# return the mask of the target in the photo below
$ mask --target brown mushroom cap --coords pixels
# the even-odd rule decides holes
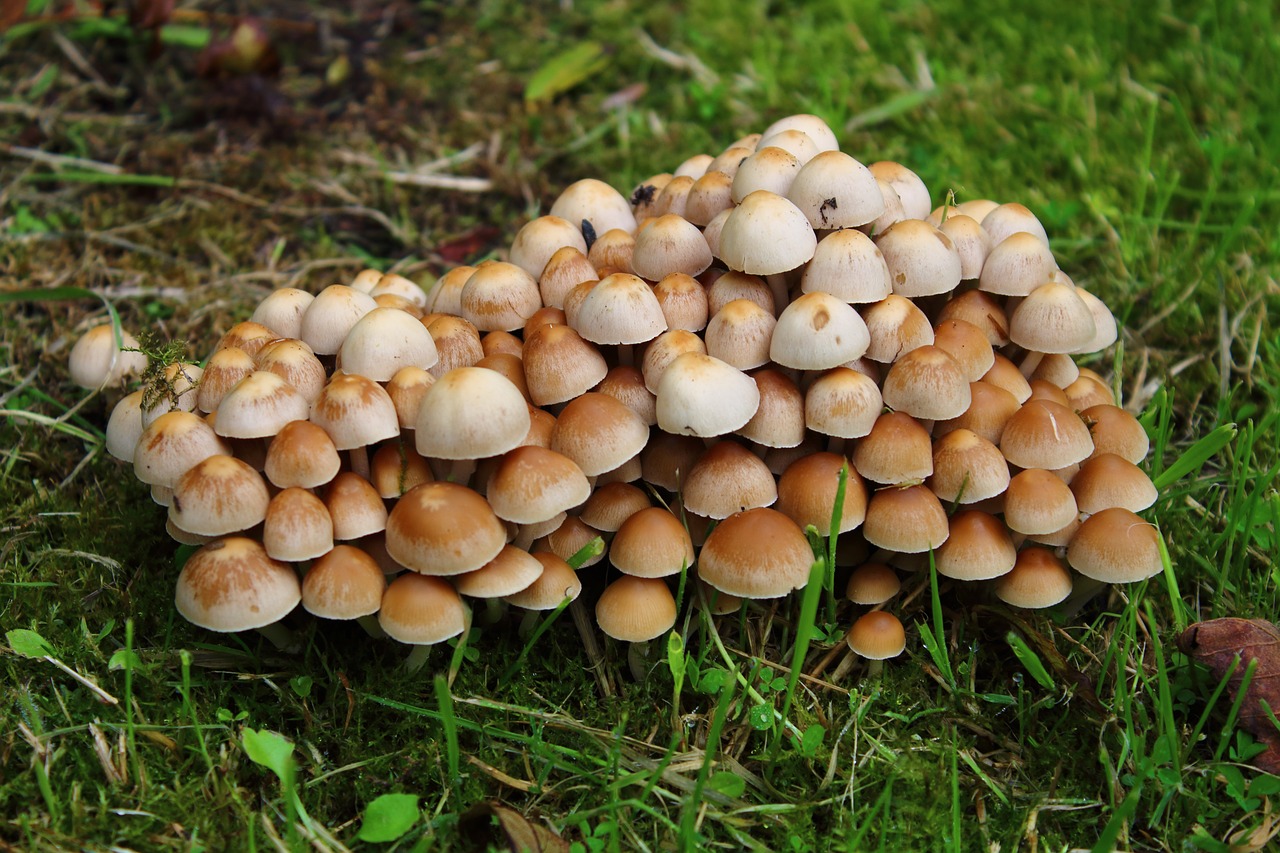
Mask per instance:
[[[256,371],[243,379],[229,390],[219,403],[214,429],[219,435],[230,438],[261,438],[275,435],[288,422],[308,418],[309,406],[306,400],[293,386],[276,374],[264,371]]]
[[[527,335],[522,357],[525,379],[532,402],[542,407],[565,402],[583,394],[604,379],[608,372],[605,360],[596,347],[567,325],[548,324]]]
[[[998,577],[1011,571],[1016,561],[1016,551],[1008,530],[1002,522],[990,514],[977,510],[962,510],[949,518],[949,534],[946,542],[937,549],[936,565],[939,575],[967,581],[986,580]]]
[[[1036,536],[1050,534],[1063,529],[1076,520],[1078,509],[1072,490],[1059,478],[1049,471],[1040,469],[1025,469],[1011,479],[1005,496],[1004,509],[1005,520],[1010,529],[1016,532]]]
[[[316,559],[334,548],[333,523],[327,507],[320,498],[303,488],[291,487],[282,490],[271,499],[267,509],[262,535],[263,544],[268,555],[277,560],[295,562]]]
[[[373,379],[357,374],[344,373],[334,375],[311,406],[309,420],[329,433],[337,450],[348,450],[371,445],[399,435],[399,423],[394,404],[386,390]]]
[[[528,433],[531,425],[528,406],[520,390],[499,372],[477,367],[464,367],[452,370],[440,377],[427,391],[419,408],[415,437],[416,449],[425,457],[455,460],[476,459],[500,455],[517,447]]]
[[[518,593],[533,584],[543,572],[543,564],[527,552],[511,545],[506,545],[493,560],[476,570],[454,576],[451,580],[460,594],[476,598],[499,598]]]
[[[217,454],[230,455],[230,448],[205,420],[194,414],[178,410],[164,414],[143,430],[136,445],[133,459],[135,476],[144,483],[172,488],[187,470],[202,460]]]
[[[330,619],[349,620],[373,614],[379,610],[387,584],[385,577],[375,560],[361,549],[347,545],[338,545],[311,565],[302,581],[302,606],[309,612],[318,617]]]
[[[764,368],[749,374],[755,383],[760,395],[760,404],[755,415],[737,433],[759,445],[767,447],[795,447],[804,440],[806,427],[803,395],[793,381],[780,371]]]
[[[591,392],[578,397],[567,404],[558,417],[551,438],[551,449],[573,460],[587,477],[594,477],[616,468],[639,453],[648,440],[649,430],[642,420],[630,409],[613,397],[601,393]]]
[[[1070,571],[1048,548],[1028,547],[1019,551],[1013,570],[998,578],[994,587],[997,597],[1011,606],[1032,609],[1052,607],[1064,600],[1071,594],[1073,583]]]
[[[646,642],[661,636],[671,630],[675,623],[677,614],[676,603],[666,583],[659,579],[623,575],[606,587],[596,604],[596,619],[601,631],[614,639],[627,642]]]
[[[503,597],[505,601],[528,610],[542,611],[555,609],[567,599],[572,601],[580,595],[582,588],[581,582],[574,571],[565,560],[554,554],[543,552],[535,552],[531,554],[543,567],[543,572],[532,584],[520,592]]]
[[[271,483],[280,488],[301,487],[305,489],[315,488],[329,482],[340,470],[341,460],[332,440],[324,429],[306,420],[297,420],[287,423],[271,441],[266,457],[264,471]]]
[[[901,590],[901,582],[896,572],[890,567],[881,563],[864,563],[853,570],[846,585],[846,597],[856,605],[877,606],[887,601]]]
[[[933,474],[928,485],[941,500],[971,504],[1003,494],[1009,484],[1010,476],[1007,462],[998,448],[986,439],[968,430],[960,429],[948,433],[935,441],[933,447]]]
[[[505,454],[497,471],[489,482],[486,493],[494,512],[499,518],[521,524],[545,521],[564,511],[581,504],[590,496],[591,490],[585,474],[571,459],[553,450],[532,446],[521,446]]]
[[[933,473],[933,445],[928,431],[912,416],[903,412],[884,412],[879,415],[870,431],[854,448],[852,459],[862,477],[877,483],[895,485],[912,480],[924,480]]]
[[[1067,554],[1068,561],[1075,570],[1088,577],[1106,583],[1128,583],[1158,575],[1163,569],[1157,528],[1125,508],[1110,508],[1093,515],[1083,522],[1070,541]]]
[[[801,529],[782,513],[766,508],[757,508],[733,515],[721,522],[708,536],[699,557],[699,573],[703,580],[720,591],[746,598],[778,598],[802,587],[808,582],[813,554]]]
[[[676,574],[693,565],[695,554],[689,533],[679,519],[664,507],[648,507],[631,515],[620,526],[610,546],[610,560],[617,569],[625,574],[648,578],[659,578]]]
[[[465,630],[469,620],[467,608],[452,585],[438,578],[409,572],[396,576],[384,591],[377,621],[387,635],[401,643],[419,645],[431,645],[461,634]]]
[[[1149,439],[1146,432],[1134,416],[1123,409],[1113,405],[1095,405],[1083,411],[1082,416],[1090,426],[1090,431],[1094,444],[1094,455],[1105,453],[1114,453],[1134,464],[1140,464],[1149,451]]]
[[[714,519],[722,519],[746,509],[772,505],[779,496],[772,473],[760,458],[736,442],[727,440],[715,443],[703,453],[684,478],[682,493],[685,507],[696,513]]]
[[[288,614],[301,600],[301,589],[295,572],[287,564],[270,559],[260,543],[243,537],[229,537],[205,545],[188,559],[179,575],[176,586],[176,606],[183,617],[199,627],[220,632],[234,632],[263,627],[278,621]]]
[[[835,453],[819,452],[806,455],[792,462],[779,478],[777,509],[803,528],[813,525],[823,537],[830,535],[841,468],[848,463],[845,458]],[[855,529],[862,524],[866,514],[867,494],[862,478],[854,466],[849,465],[844,499],[838,531],[842,533]]]
[[[475,570],[496,557],[506,543],[506,530],[485,500],[477,493],[463,486],[446,482],[432,482],[412,489],[397,501],[387,521],[387,551],[400,565],[425,574],[448,576]]]
[[[946,542],[949,532],[947,515],[936,495],[922,485],[906,487],[891,487],[880,489],[871,496],[863,526],[863,535],[869,543],[877,547],[901,553],[921,553],[938,548]]]
[[[183,474],[176,483],[168,512],[169,519],[182,530],[203,536],[217,536],[248,529],[264,520],[270,498],[261,475],[245,462],[228,455],[213,455],[199,462]]]
[[[885,378],[882,391],[885,404],[897,411],[903,411],[917,418],[931,420],[939,420],[957,417],[965,411],[971,403],[969,384],[962,368],[948,353],[937,347],[929,345],[916,348],[898,358],[893,364]]]
[[[1079,415],[1060,404],[1044,400],[1030,400],[1006,422],[999,447],[1009,462],[1023,468],[1057,469],[1081,462],[1092,454],[1094,447],[1088,428]]]
[[[384,501],[368,480],[350,470],[338,474],[326,489],[324,500],[333,522],[333,533],[336,540],[343,541],[352,540],[383,531],[386,527],[388,514]]]
[[[846,640],[849,648],[859,655],[869,660],[884,660],[899,656],[905,649],[905,630],[896,616],[885,611],[873,611],[860,616],[850,630]]]
[[[811,431],[838,438],[860,438],[869,434],[882,410],[884,402],[875,381],[862,373],[847,367],[837,367],[826,372],[811,384],[805,394],[804,408],[806,425]]]
[[[1150,478],[1137,466],[1116,454],[1105,453],[1094,456],[1084,463],[1072,479],[1070,485],[1080,511],[1092,514],[1111,507],[1122,507],[1137,513],[1155,504],[1158,493]]]

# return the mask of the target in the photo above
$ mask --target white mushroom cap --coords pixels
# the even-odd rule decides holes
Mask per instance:
[[[476,459],[500,455],[520,445],[531,427],[528,405],[518,388],[499,372],[477,367],[464,367],[447,372],[428,389],[420,406],[415,433],[416,449],[425,457],[453,460]]]
[[[629,233],[636,230],[636,220],[629,201],[618,191],[604,182],[594,179],[583,179],[572,184],[564,190],[553,204],[549,214],[567,220],[580,228],[583,220],[589,221],[597,235],[602,235],[611,229],[621,229]]]
[[[761,190],[749,194],[728,216],[719,237],[720,256],[732,270],[761,275],[780,273],[795,269],[811,259],[816,248],[817,239],[803,212],[787,199],[773,193]]]
[[[780,315],[771,341],[769,353],[771,359],[781,365],[803,370],[824,370],[858,359],[867,351],[870,339],[866,324],[850,305],[829,294],[819,291],[804,294],[792,302]]]
[[[868,168],[849,155],[834,150],[818,154],[803,166],[791,184],[787,196],[805,215],[813,229],[855,228],[876,220],[885,210],[884,198],[874,176]]]
[[[657,410],[659,427],[668,433],[712,437],[740,430],[758,410],[760,395],[755,382],[746,374],[711,356],[690,352],[680,356],[667,366],[657,389]]]
[[[392,308],[377,308],[359,320],[347,335],[338,354],[338,361],[343,371],[362,375],[378,382],[387,382],[402,367],[411,366],[426,369],[435,365],[439,358],[433,339],[427,329],[415,318],[406,312]]]

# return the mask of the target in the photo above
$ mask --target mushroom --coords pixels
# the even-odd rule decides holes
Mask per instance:
[[[301,591],[296,574],[287,564],[271,559],[259,542],[243,537],[230,537],[205,544],[187,560],[178,577],[176,588],[176,606],[182,616],[199,627],[218,632],[235,632],[256,629],[282,650],[297,647],[296,637],[279,622],[301,601]]]

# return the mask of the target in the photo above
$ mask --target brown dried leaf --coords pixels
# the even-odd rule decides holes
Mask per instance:
[[[460,817],[459,827],[463,835],[474,845],[474,849],[491,849],[503,847],[515,853],[568,853],[570,845],[548,828],[530,821],[517,811],[494,801],[488,801],[472,807]]]
[[[27,0],[0,0],[0,32],[3,32],[21,20],[25,12],[27,5]]]
[[[129,20],[134,27],[142,30],[159,28],[168,23],[172,16],[177,0],[135,0],[129,7]]]
[[[1280,735],[1263,705],[1269,706],[1273,712],[1280,713],[1280,629],[1270,622],[1232,617],[1212,620],[1190,625],[1177,640],[1179,649],[1207,667],[1216,679],[1223,679],[1238,656],[1240,662],[1228,683],[1228,689],[1233,701],[1237,694],[1246,668],[1251,661],[1257,660],[1256,668],[1240,708],[1239,724],[1268,748],[1253,759],[1254,765],[1268,773],[1280,773]]]

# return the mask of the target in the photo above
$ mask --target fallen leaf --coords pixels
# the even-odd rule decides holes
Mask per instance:
[[[460,818],[459,827],[462,833],[476,849],[507,849],[515,853],[568,853],[570,845],[548,828],[530,821],[519,812],[496,802],[491,801],[478,804],[467,810]]]
[[[129,6],[129,20],[134,27],[140,29],[156,29],[170,22],[177,0],[136,0]]]
[[[22,19],[26,9],[27,4],[27,0],[0,0],[0,33],[17,23]]]
[[[1253,759],[1254,765],[1267,773],[1280,774],[1280,734],[1267,711],[1280,712],[1280,630],[1272,623],[1262,620],[1235,618],[1222,618],[1190,625],[1179,637],[1177,643],[1181,651],[1206,666],[1216,679],[1224,678],[1238,656],[1239,662],[1228,683],[1228,690],[1233,701],[1237,696],[1244,672],[1251,661],[1257,661],[1253,676],[1240,706],[1239,725],[1268,748]]]
[[[437,246],[435,252],[451,263],[461,263],[489,246],[492,241],[499,236],[500,232],[495,226],[478,226],[470,231]]]

